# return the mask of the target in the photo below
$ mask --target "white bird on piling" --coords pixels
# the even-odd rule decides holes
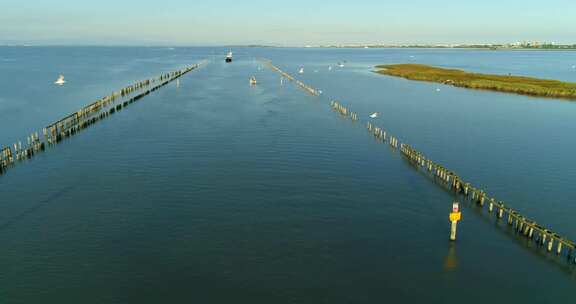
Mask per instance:
[[[369,117],[373,119],[375,119],[379,117],[379,113],[377,112],[375,112],[369,115]]]
[[[59,85],[61,86],[65,84],[66,82],[64,78],[64,75],[59,75],[58,79],[54,82],[54,84]]]

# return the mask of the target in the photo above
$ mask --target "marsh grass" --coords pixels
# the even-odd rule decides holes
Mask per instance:
[[[381,74],[405,78],[410,80],[434,82],[466,88],[488,90],[543,97],[556,98],[576,99],[576,83],[572,83],[553,80],[547,80],[521,76],[469,73],[461,70],[440,68],[426,65],[416,64],[395,64],[393,65],[382,65],[376,66],[376,72]]]

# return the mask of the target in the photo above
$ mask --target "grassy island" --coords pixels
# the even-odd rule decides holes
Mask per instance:
[[[471,73],[455,69],[448,69],[418,64],[395,64],[393,65],[382,65],[376,66],[376,72],[382,74],[405,78],[410,80],[436,82],[454,86],[475,89],[480,89],[543,97],[572,99],[576,100],[576,83],[563,82],[561,81],[540,79],[520,76]]]

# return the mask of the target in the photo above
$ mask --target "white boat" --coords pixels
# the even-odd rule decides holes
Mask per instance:
[[[250,85],[254,86],[255,85],[257,84],[256,78],[253,76],[250,78]]]
[[[338,67],[343,68],[344,67],[344,63],[339,62],[338,65]]]
[[[301,74],[305,73],[304,72],[304,68],[302,67],[300,68],[298,73]]]
[[[56,85],[60,85],[61,86],[65,84],[66,82],[64,78],[64,75],[60,75],[56,81],[54,82]]]
[[[328,69],[330,72],[332,70],[332,66],[329,66]]]
[[[373,119],[377,118],[379,117],[379,113],[377,112],[375,112],[369,115],[369,117]]]
[[[225,61],[228,62],[232,62],[233,55],[232,51],[229,51],[227,54]]]

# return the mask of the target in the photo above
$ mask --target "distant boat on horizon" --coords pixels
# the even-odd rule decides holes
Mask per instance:
[[[225,62],[229,63],[232,62],[233,55],[232,51],[229,51],[226,56],[225,61]]]
[[[59,75],[58,79],[54,82],[54,84],[62,86],[63,85],[66,83],[64,76],[65,75]]]

